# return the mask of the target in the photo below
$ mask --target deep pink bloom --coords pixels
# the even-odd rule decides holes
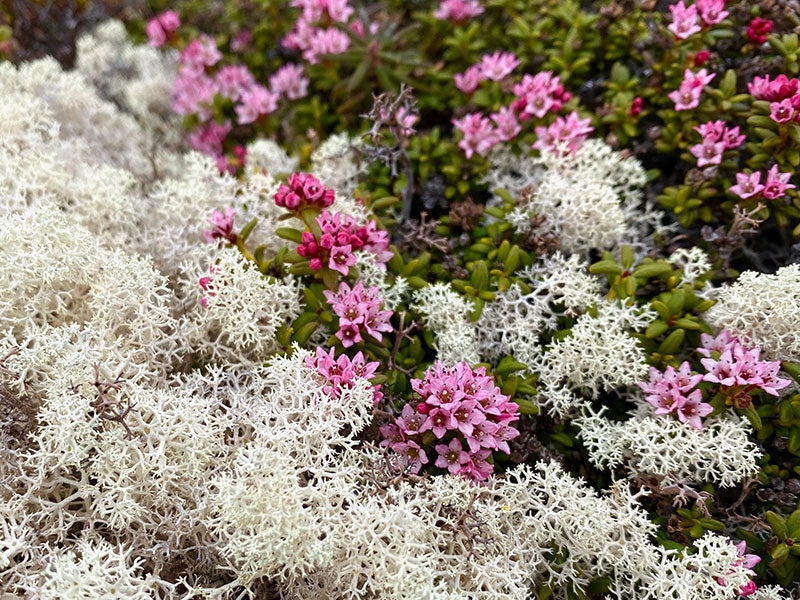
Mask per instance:
[[[393,311],[379,310],[383,302],[379,296],[380,288],[373,286],[366,290],[360,280],[352,288],[345,282],[341,282],[336,293],[326,290],[322,292],[339,318],[339,330],[336,334],[346,348],[363,339],[361,335],[362,329],[369,335],[379,341],[382,341],[382,333],[394,331],[389,321]]]
[[[783,124],[791,122],[795,115],[795,110],[791,99],[787,98],[777,102],[770,102],[770,116],[775,122]]]
[[[693,61],[695,67],[700,67],[707,62],[710,56],[710,52],[706,50],[703,50],[698,52],[695,56]]]
[[[551,71],[543,71],[534,76],[524,74],[521,82],[514,86],[513,92],[517,98],[512,104],[512,108],[520,114],[520,119],[524,121],[533,116],[540,118],[544,117],[548,112],[558,112],[562,107],[564,103],[568,102],[571,96],[565,90],[558,77],[553,75]]]
[[[323,391],[335,398],[340,397],[342,389],[351,388],[356,379],[365,379],[369,380],[374,376],[379,364],[378,362],[366,362],[362,352],[357,352],[352,359],[345,354],[341,354],[337,359],[334,355],[335,349],[331,347],[328,352],[318,346],[316,350],[316,355],[306,357],[305,363],[308,368],[315,370],[327,380],[327,384],[323,387]],[[373,401],[376,405],[383,398],[383,394],[380,390],[380,385],[373,384]],[[402,441],[405,437],[397,430],[398,441]]]
[[[435,462],[435,466],[446,469],[452,474],[458,474],[470,461],[469,454],[463,450],[461,443],[457,438],[453,438],[448,445],[438,444],[434,447],[439,456],[438,456]]]
[[[145,30],[148,37],[148,44],[153,47],[160,47],[170,38],[180,25],[180,20],[179,16],[175,11],[167,10],[150,20],[147,24]]]
[[[235,244],[237,236],[233,231],[233,225],[235,214],[234,208],[230,206],[226,208],[224,213],[218,210],[214,210],[211,217],[207,221],[212,225],[212,229],[203,231],[203,237],[208,243],[223,239]]]
[[[774,164],[768,171],[763,191],[764,198],[771,200],[784,196],[785,189],[793,189],[797,186],[788,182],[792,173],[778,173],[778,164]]]
[[[710,26],[719,23],[729,15],[728,11],[724,10],[725,4],[725,0],[697,0],[696,5],[697,9],[704,24]]]
[[[749,175],[745,173],[736,173],[736,179],[737,183],[729,188],[729,191],[737,195],[742,199],[746,199],[756,195],[763,191],[765,186],[760,184],[761,174],[760,172],[756,172]]]
[[[684,399],[686,400],[678,406],[675,411],[680,421],[688,424],[698,430],[702,430],[702,418],[713,412],[713,407],[709,404],[702,402],[702,391],[696,390]]]
[[[221,156],[225,138],[230,131],[231,127],[229,122],[221,123],[209,122],[193,132],[187,137],[190,145],[193,149],[215,158]]]
[[[357,261],[352,251],[352,247],[348,244],[343,246],[335,246],[331,248],[329,261],[328,262],[328,267],[340,273],[344,276],[347,276],[349,271],[349,267],[354,266]]]
[[[746,34],[749,40],[754,44],[760,45],[766,43],[768,34],[772,31],[774,25],[772,21],[764,19],[760,17],[754,17],[750,22],[747,29]]]
[[[634,98],[628,111],[628,116],[632,117],[636,117],[641,113],[643,106],[643,98],[638,96]]]
[[[685,39],[696,33],[700,32],[701,28],[698,22],[697,6],[693,5],[686,7],[683,0],[681,0],[676,4],[670,5],[669,9],[672,14],[673,21],[667,28],[679,39]]]
[[[332,205],[335,199],[335,190],[326,187],[316,178],[311,174],[296,172],[290,175],[286,184],[281,184],[274,197],[275,204],[292,212],[299,213],[310,206],[319,209],[323,209]]]

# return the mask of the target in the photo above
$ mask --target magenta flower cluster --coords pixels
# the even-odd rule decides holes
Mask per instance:
[[[312,270],[319,270],[326,266],[344,276],[348,275],[350,267],[356,264],[355,250],[371,252],[379,264],[384,264],[394,256],[388,249],[389,240],[387,231],[377,229],[376,221],[372,220],[360,227],[351,216],[341,213],[331,213],[325,210],[315,220],[321,232],[318,238],[312,231],[304,231],[297,249],[299,255],[309,260],[309,265]]]
[[[699,70],[696,74],[690,69],[686,69],[684,73],[684,77],[678,89],[667,94],[668,98],[673,101],[675,111],[689,110],[698,106],[703,89],[707,85],[716,77],[716,74],[709,74],[704,68]]]
[[[785,196],[785,190],[797,187],[793,184],[789,183],[791,173],[780,173],[778,170],[778,165],[774,164],[768,171],[764,183],[761,183],[761,172],[746,173],[742,172],[736,174],[736,184],[728,190],[743,199],[754,198],[761,196],[765,199],[771,200]]]
[[[229,120],[219,124],[212,120],[215,96],[219,96],[233,103],[238,125],[250,124],[275,111],[282,96],[290,100],[304,97],[307,92],[308,81],[304,76],[302,67],[291,64],[284,65],[270,77],[270,89],[256,82],[254,77],[245,65],[218,65],[222,57],[214,39],[204,34],[189,43],[180,55],[178,75],[175,81],[173,93],[173,110],[181,116],[195,116],[199,123],[198,129],[189,136],[190,145],[195,149],[214,158],[221,171],[231,170],[235,165],[223,153],[224,140],[233,127]],[[236,157],[239,163],[243,162],[244,154],[241,150]]]
[[[346,33],[334,25],[338,23],[347,23],[354,11],[347,0],[292,0],[291,5],[302,10],[301,14],[295,23],[291,32],[284,37],[281,44],[286,48],[300,51],[304,59],[312,64],[319,63],[319,55],[330,54],[340,54],[346,52],[350,46],[350,38]],[[352,23],[351,27],[355,26],[356,32],[360,26],[363,33],[363,25]]]
[[[759,358],[760,352],[759,348],[748,348],[734,335],[724,329],[716,338],[706,334],[701,335],[702,347],[697,349],[698,353],[705,357],[700,361],[708,372],[702,377],[704,381],[717,383],[724,388],[742,388],[738,390],[728,390],[750,392],[759,389],[778,397],[778,391],[790,385],[790,379],[779,379],[780,361],[764,361]]]
[[[800,123],[800,81],[796,78],[788,79],[785,74],[781,74],[771,81],[769,75],[754,78],[753,82],[748,84],[748,89],[751,95],[757,99],[769,102],[770,110],[770,118],[780,124],[795,122]]]
[[[469,159],[475,154],[484,156],[495,146],[500,143],[513,141],[522,130],[522,123],[534,117],[542,119],[549,113],[557,113],[572,96],[551,72],[546,71],[534,75],[524,74],[522,80],[513,86],[514,99],[510,104],[487,116],[477,112],[469,113],[461,119],[455,119],[451,122],[463,136],[458,145]],[[559,116],[551,125],[534,127],[538,138],[531,148],[541,150],[574,152],[581,146],[593,129],[589,124],[591,119],[580,119],[578,113],[574,111],[564,118]],[[467,95],[473,93],[481,81],[503,82],[520,63],[511,52],[498,52],[484,55],[479,63],[470,67],[462,74],[454,76],[456,87]]]
[[[323,293],[339,319],[338,330],[335,334],[345,348],[363,341],[362,332],[382,342],[382,333],[388,333],[394,330],[389,321],[393,313],[388,310],[381,310],[382,300],[379,296],[379,288],[375,286],[365,289],[362,282],[358,281],[352,288],[345,282],[341,282],[337,293],[325,289]]]
[[[699,0],[694,4],[687,7],[682,0],[676,4],[670,5],[669,9],[672,15],[672,22],[667,28],[679,39],[685,39],[701,31],[704,26],[711,26],[719,23],[730,13],[724,9],[725,0]]]
[[[152,47],[160,47],[173,35],[180,25],[180,19],[178,14],[174,11],[170,10],[166,10],[147,22],[145,29],[148,39],[148,44]]]
[[[410,472],[418,473],[423,466],[432,462],[435,467],[479,481],[486,480],[495,468],[489,460],[494,450],[510,454],[508,442],[520,434],[511,424],[519,418],[518,406],[502,393],[482,366],[474,370],[464,361],[449,368],[438,362],[425,372],[424,379],[412,379],[412,388],[423,399],[414,407],[408,403],[394,422],[381,426],[380,431],[384,439],[381,444],[399,454]]]
[[[702,391],[694,388],[703,380],[703,374],[692,374],[690,364],[685,360],[676,371],[672,366],[668,366],[663,373],[654,367],[650,369],[649,374],[650,378],[649,382],[638,384],[647,395],[645,400],[654,407],[656,415],[675,414],[681,422],[686,423],[698,430],[702,429],[701,419],[713,411],[713,407],[709,404],[702,402]]]
[[[649,381],[638,384],[647,395],[645,400],[652,405],[658,415],[675,414],[679,420],[697,429],[702,429],[702,418],[713,412],[713,406],[703,402],[703,391],[697,387],[700,382],[719,383],[722,392],[739,408],[747,408],[751,403],[751,394],[759,389],[778,397],[778,391],[791,384],[791,380],[779,379],[780,361],[760,361],[758,348],[748,348],[734,335],[724,329],[715,337],[705,334],[701,334],[701,347],[696,350],[703,357],[700,361],[706,373],[693,373],[689,361],[684,361],[677,370],[670,365],[662,372],[653,367],[649,373]]]
[[[707,166],[719,165],[722,161],[724,151],[738,148],[745,140],[746,136],[740,134],[740,126],[726,127],[725,122],[718,120],[712,122],[708,122],[694,128],[702,137],[702,142],[689,148],[690,152],[697,158],[697,166],[701,168]]]
[[[357,378],[370,379],[374,376],[379,365],[377,361],[367,362],[362,352],[358,352],[352,359],[345,354],[341,354],[338,358],[334,356],[335,350],[331,347],[328,352],[317,346],[315,356],[306,356],[305,363],[308,368],[315,370],[326,379],[326,383],[323,387],[323,391],[332,397],[339,398],[343,389],[351,388]],[[373,384],[373,403],[378,404],[383,398],[380,384]]]
[[[335,190],[326,187],[316,178],[311,174],[296,172],[290,175],[286,184],[281,184],[274,197],[276,205],[298,214],[307,208],[312,207],[319,209],[327,208],[333,204],[335,196]]]

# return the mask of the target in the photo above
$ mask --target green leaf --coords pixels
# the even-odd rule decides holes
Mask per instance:
[[[750,422],[754,430],[757,431],[762,428],[762,420],[755,407],[752,404],[742,411],[744,415]]]
[[[773,532],[781,541],[788,537],[788,532],[786,520],[783,517],[772,511],[767,511],[764,516]]]
[[[796,426],[792,426],[790,430],[788,436],[788,443],[787,447],[789,451],[794,454],[800,454],[800,427]]]
[[[671,265],[663,263],[652,263],[638,266],[634,269],[632,274],[636,277],[642,279],[648,279],[652,277],[660,277],[672,274],[673,268]]]
[[[648,326],[645,332],[645,336],[648,338],[653,339],[657,338],[669,329],[669,325],[665,321],[661,320],[655,320]]]
[[[318,326],[320,322],[314,320],[298,328],[294,333],[293,338],[298,344],[302,346],[307,342]]]
[[[300,244],[302,241],[302,232],[296,229],[292,228],[284,227],[280,227],[275,230],[276,235],[281,238],[290,241]]]
[[[796,509],[798,510],[793,511],[786,521],[788,532],[788,536],[796,540],[800,540],[800,509]]]
[[[670,333],[660,345],[657,351],[662,355],[673,355],[679,351],[685,339],[685,330],[681,329],[676,329]]]
[[[470,282],[473,287],[478,290],[487,290],[489,286],[489,276],[488,267],[486,261],[475,261],[472,273],[470,276]]]
[[[248,222],[242,229],[238,237],[243,244],[245,242],[257,224],[259,219],[254,218]]]
[[[533,416],[538,414],[539,412],[538,406],[529,400],[520,398],[514,398],[514,402],[518,405],[520,414]]]
[[[602,260],[589,266],[589,271],[594,274],[599,274],[613,276],[622,274],[623,270],[617,263],[612,260]]]
[[[528,366],[518,361],[513,356],[507,356],[502,359],[494,370],[496,374],[502,377],[505,377],[514,372],[526,369]]]

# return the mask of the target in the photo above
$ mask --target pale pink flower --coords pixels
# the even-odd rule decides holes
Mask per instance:
[[[277,103],[279,98],[278,94],[271,92],[261,85],[256,84],[249,90],[242,95],[241,102],[235,108],[239,124],[248,124],[257,120],[260,116],[269,114],[273,112],[277,109]]]
[[[217,88],[220,94],[229,99],[236,102],[255,85],[255,80],[252,74],[245,65],[225,65],[216,73],[215,78]]]
[[[438,19],[456,22],[461,22],[483,13],[484,9],[477,0],[443,0],[433,15]]]
[[[558,77],[553,75],[551,71],[543,71],[534,76],[524,74],[521,82],[514,86],[513,92],[517,98],[512,104],[512,108],[520,114],[520,119],[525,120],[533,116],[540,118],[544,117],[549,111],[558,112],[562,107],[564,103],[568,102],[571,96],[564,88]]]
[[[477,88],[479,83],[483,78],[481,70],[478,65],[474,65],[467,68],[467,69],[463,74],[457,73],[454,76],[455,85],[459,90],[465,94],[472,94]]]
[[[691,154],[697,158],[697,167],[701,168],[710,165],[717,165],[721,164],[722,159],[725,148],[724,142],[712,142],[708,140],[704,140],[701,144],[697,144],[689,148]]]
[[[793,189],[797,186],[788,182],[792,173],[778,173],[778,164],[774,164],[768,171],[763,191],[764,198],[771,200],[784,196],[785,189]]]
[[[737,195],[744,200],[760,193],[764,190],[765,186],[760,184],[761,174],[760,172],[756,172],[749,175],[745,173],[736,173],[736,179],[737,183],[729,188],[729,191]]]
[[[434,447],[439,456],[438,456],[435,462],[435,466],[446,469],[452,474],[457,474],[466,466],[470,464],[470,458],[468,453],[463,450],[461,443],[458,438],[453,438],[448,445],[438,444]]]
[[[700,32],[701,28],[698,22],[697,6],[693,5],[686,7],[683,0],[671,6],[670,4],[669,9],[672,14],[673,22],[667,27],[678,39],[685,39],[696,33]]]
[[[491,115],[491,118],[495,123],[497,127],[496,132],[499,139],[505,142],[513,140],[520,132],[522,128],[513,110],[507,107],[502,107],[498,112]]]
[[[215,95],[218,91],[218,84],[211,78],[207,76],[203,70],[197,71],[181,68],[175,81],[173,92],[174,100],[172,108],[178,114],[182,116],[195,115],[202,121],[208,121],[212,115],[211,109]]]
[[[317,64],[319,61],[319,55],[328,54],[341,54],[347,51],[350,46],[350,39],[347,34],[333,27],[329,28],[315,30],[310,40],[308,46],[303,52],[303,57],[312,64]]]
[[[476,153],[483,157],[499,140],[495,129],[488,118],[483,116],[479,113],[472,113],[467,115],[462,119],[452,121],[454,126],[463,134],[462,140],[458,143],[458,147],[462,149],[468,159]]]
[[[490,55],[483,55],[481,62],[477,65],[483,78],[494,81],[501,81],[507,77],[520,63],[513,53],[497,51]]]
[[[159,47],[165,43],[169,36],[177,30],[180,25],[180,20],[179,15],[174,11],[168,10],[163,12],[148,22],[145,29],[148,39],[148,44],[153,47]]]
[[[557,117],[555,122],[547,127],[536,126],[535,130],[538,140],[532,145],[532,149],[544,150],[560,154],[564,152],[573,153],[580,148],[594,129],[590,124],[590,118],[580,119],[578,112],[572,111],[566,118]]]
[[[227,121],[223,123],[210,122],[202,126],[193,132],[189,134],[188,139],[190,145],[193,149],[215,158],[222,154],[223,144],[225,138],[231,129],[231,124]]]
[[[702,394],[700,390],[695,390],[676,410],[676,414],[681,422],[686,423],[698,430],[702,430],[702,424],[701,419],[709,414],[713,411],[713,407],[709,404],[705,403],[701,401]]]
[[[215,40],[209,36],[205,35],[201,36],[191,41],[182,52],[179,59],[179,63],[183,66],[196,70],[203,70],[205,67],[214,66],[222,57]]]
[[[273,93],[285,95],[288,99],[293,100],[302,98],[306,96],[309,83],[308,79],[304,77],[304,71],[302,66],[289,63],[284,65],[279,69],[269,78],[270,88]]]

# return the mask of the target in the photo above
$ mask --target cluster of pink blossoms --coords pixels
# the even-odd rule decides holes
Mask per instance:
[[[408,403],[393,423],[384,425],[379,429],[384,439],[381,444],[399,454],[410,472],[416,473],[432,460],[434,465],[453,474],[461,474],[476,481],[486,480],[495,468],[488,460],[494,450],[510,454],[508,442],[520,434],[511,424],[519,418],[518,406],[502,393],[482,366],[473,370],[465,361],[448,368],[438,362],[427,370],[423,380],[412,379],[412,388],[423,398],[415,407]],[[427,455],[433,450],[437,454],[434,460]]]
[[[736,185],[730,187],[728,190],[743,199],[755,198],[760,196],[768,200],[772,200],[784,196],[786,189],[796,188],[794,184],[789,183],[791,173],[782,173],[778,172],[778,165],[774,164],[767,173],[765,183],[761,184],[761,172],[756,172],[748,174],[740,172],[736,174]]]
[[[791,381],[787,379],[780,379],[778,375],[781,365],[780,361],[759,361],[760,350],[756,348],[748,348],[734,335],[724,329],[716,338],[706,334],[701,335],[702,347],[697,349],[698,353],[705,357],[700,361],[708,372],[702,377],[704,381],[716,383],[734,393],[747,393],[759,389],[778,397],[778,391],[790,385]]]
[[[292,0],[291,5],[298,8],[302,9],[302,13],[295,23],[292,31],[283,38],[282,45],[287,48],[300,51],[304,59],[314,65],[319,62],[319,55],[326,54],[340,54],[346,52],[350,46],[350,39],[347,34],[331,24],[336,23],[347,23],[354,11],[347,0]],[[350,25],[355,33],[363,34],[363,23],[355,22]]]
[[[741,145],[745,140],[745,136],[740,134],[739,126],[728,128],[723,120],[711,121],[694,128],[702,137],[702,142],[689,148],[690,152],[697,158],[697,166],[702,167],[721,164],[724,151],[733,149]]]
[[[764,100],[770,102],[770,117],[776,122],[782,124],[794,122],[800,123],[800,81],[796,78],[789,79],[785,75],[781,74],[771,81],[769,76],[761,77],[755,77],[753,82],[748,84],[749,93],[759,100]]]
[[[455,119],[451,122],[463,136],[458,145],[469,159],[475,154],[485,156],[496,144],[513,141],[522,130],[522,123],[534,117],[541,119],[551,112],[556,113],[570,100],[571,94],[565,90],[558,77],[547,71],[534,75],[524,74],[522,80],[513,86],[514,99],[510,104],[487,116],[477,113],[469,113],[461,119]],[[573,152],[581,146],[593,129],[589,124],[591,119],[580,119],[578,113],[574,111],[565,117],[558,117],[550,126],[536,126],[535,130],[538,140],[532,145],[533,149],[561,152]],[[490,55],[484,55],[481,62],[468,68],[466,72],[455,76],[456,86],[464,93],[473,93],[480,81],[503,81],[520,63],[512,53],[496,52]]]
[[[752,43],[759,45],[764,44],[767,40],[768,34],[772,31],[774,24],[772,21],[758,17],[754,17],[749,24],[745,34]]]
[[[476,90],[480,81],[493,81],[497,82],[502,81],[511,74],[520,63],[513,53],[497,51],[492,54],[485,54],[479,63],[471,66],[462,74],[455,74],[454,79],[456,87],[465,94],[470,94]]]
[[[483,13],[484,9],[477,0],[442,0],[439,6],[434,13],[434,17],[441,20],[447,20],[459,23]]]
[[[709,84],[716,76],[716,74],[708,74],[706,69],[700,69],[696,74],[687,68],[684,73],[684,77],[678,89],[668,94],[668,98],[674,102],[674,111],[690,110],[698,106],[701,94],[705,86]]]
[[[732,403],[739,408],[747,408],[751,403],[751,393],[759,389],[777,397],[779,391],[792,383],[788,379],[779,379],[780,361],[759,361],[759,348],[746,348],[735,335],[723,329],[715,338],[705,333],[701,335],[701,347],[696,350],[702,356],[701,363],[706,373],[693,373],[689,361],[684,361],[677,370],[669,366],[662,372],[655,368],[650,369],[648,382],[638,384],[647,395],[645,400],[652,405],[658,415],[674,413],[681,422],[687,423],[698,430],[702,428],[701,419],[713,411],[712,405],[702,402],[703,392],[697,387],[700,381],[719,384]]]
[[[702,429],[701,419],[713,411],[713,407],[709,404],[702,402],[702,391],[694,388],[704,379],[702,374],[692,374],[690,364],[685,360],[677,371],[669,365],[663,373],[654,367],[649,372],[650,381],[638,384],[646,394],[646,401],[656,409],[654,414],[661,415],[675,413],[681,422],[686,423],[698,430]]]
[[[200,298],[199,303],[202,307],[207,308],[208,306],[209,298],[213,298],[216,294],[217,287],[215,285],[213,281],[213,276],[218,272],[218,268],[213,265],[209,266],[209,275],[201,277],[198,282],[201,288],[206,294]]]
[[[346,214],[324,211],[315,219],[321,230],[319,239],[310,231],[303,232],[297,251],[300,256],[309,259],[309,265],[312,270],[321,270],[325,264],[328,268],[338,272],[344,276],[348,275],[350,267],[356,264],[355,250],[372,252],[379,264],[384,264],[394,256],[388,249],[389,243],[388,232],[378,229],[374,219],[360,227],[353,218]]]
[[[362,282],[358,281],[352,288],[345,282],[341,282],[336,293],[325,289],[323,293],[339,319],[338,330],[335,334],[345,348],[363,341],[362,332],[382,342],[382,332],[387,333],[394,330],[389,321],[394,312],[387,310],[381,310],[382,300],[379,295],[380,289],[374,286],[366,290]]]
[[[274,197],[275,204],[299,215],[305,209],[311,207],[318,209],[323,209],[332,205],[335,197],[335,190],[326,187],[316,178],[311,174],[296,172],[290,175],[287,184],[281,184]]]
[[[685,39],[701,31],[703,25],[710,26],[720,23],[724,18],[728,16],[729,12],[724,10],[725,0],[699,0],[693,5],[686,7],[683,0],[669,7],[673,21],[667,28],[679,39]]]
[[[214,100],[217,95],[232,102],[239,125],[249,124],[277,110],[279,101],[282,96],[292,100],[306,96],[308,80],[304,77],[302,67],[291,64],[284,65],[270,77],[270,89],[258,83],[245,65],[226,65],[216,68],[222,57],[213,38],[203,35],[189,43],[180,55],[178,75],[175,82],[173,110],[183,116],[194,115],[200,123],[199,128],[188,137],[193,148],[215,158],[221,171],[231,170],[236,166],[223,153],[224,140],[233,127],[230,122],[219,123],[212,121]],[[244,148],[233,151],[239,164],[244,162]]]
[[[320,347],[316,347],[316,356],[306,356],[305,363],[308,368],[315,370],[326,379],[327,383],[323,388],[324,392],[334,398],[339,398],[342,390],[350,388],[357,378],[368,379],[373,377],[379,365],[377,361],[367,362],[360,351],[351,359],[345,354],[341,354],[337,359],[334,355],[334,347],[327,352]],[[378,405],[384,396],[380,389],[381,385],[373,384],[373,403]]]
[[[180,25],[180,19],[178,14],[174,11],[170,10],[166,10],[147,22],[145,29],[148,39],[148,44],[153,47],[161,47],[167,40],[171,38]]]

